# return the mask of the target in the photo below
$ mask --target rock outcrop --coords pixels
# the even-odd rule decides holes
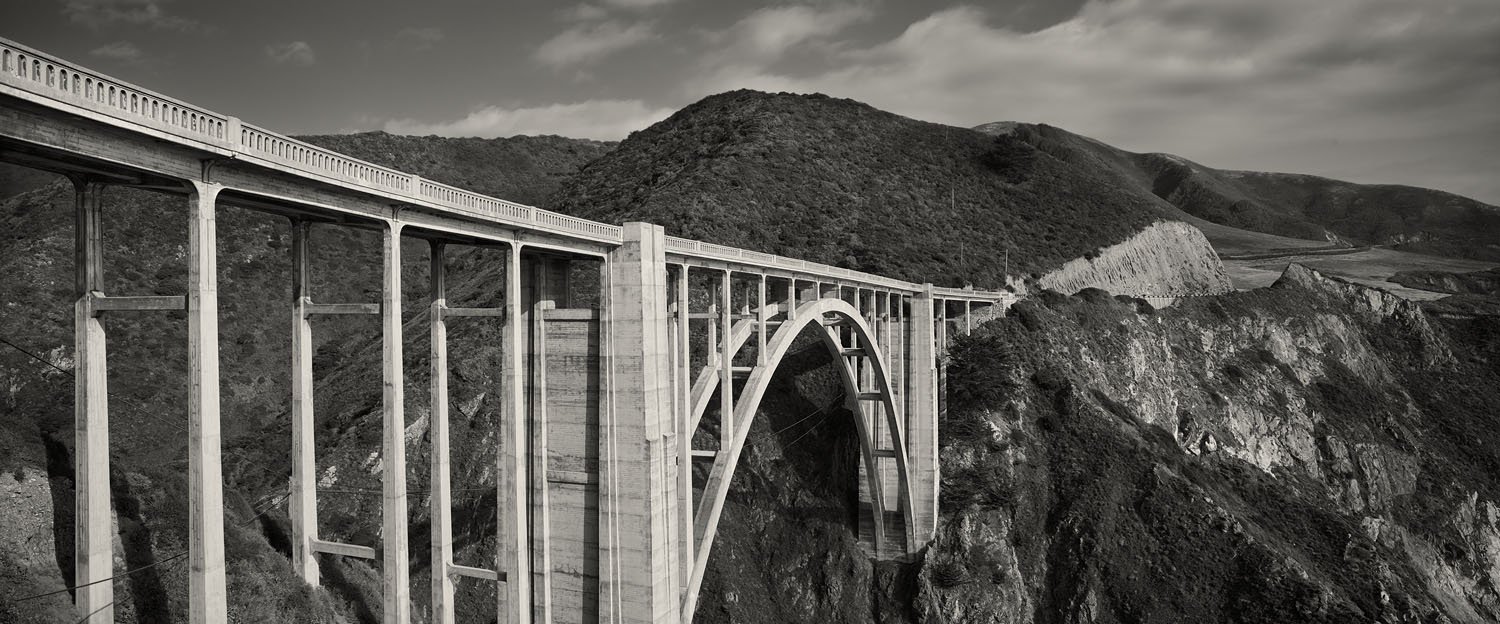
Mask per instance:
[[[1293,266],[1273,288],[1186,300],[1166,311],[1091,289],[1069,298],[1049,293],[1018,303],[1011,314],[955,344],[948,378],[950,401],[943,425],[944,505],[938,536],[924,556],[914,603],[920,622],[1033,622],[1229,621],[1242,622],[1493,622],[1500,618],[1500,438],[1490,415],[1500,396],[1500,320],[1443,321],[1392,295]]]

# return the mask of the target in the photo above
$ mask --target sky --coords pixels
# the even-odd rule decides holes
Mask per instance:
[[[403,2],[380,0],[0,0],[0,35],[152,90],[283,133],[309,134],[383,130],[393,133],[491,137],[538,133],[616,141],[707,95],[740,88],[846,96],[911,118],[966,127],[999,120],[1047,123],[1133,151],[1173,153],[1218,168],[1297,172],[1367,183],[1396,183],[1438,188],[1500,205],[1500,1],[1493,0],[860,0],[747,1],[743,0],[438,0]]]

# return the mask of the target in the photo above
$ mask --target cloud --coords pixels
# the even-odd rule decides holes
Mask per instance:
[[[584,3],[572,6],[559,12],[558,15],[563,19],[569,21],[588,21],[602,19],[608,16],[608,10],[598,5]]]
[[[620,140],[633,131],[645,128],[667,117],[674,111],[669,108],[653,107],[640,100],[590,100],[576,103],[514,108],[486,106],[461,119],[448,122],[432,122],[410,119],[398,119],[385,122],[382,129],[395,134],[430,135],[464,137],[475,136],[489,138],[519,135],[537,135],[548,134],[600,140]]]
[[[89,52],[90,55],[115,61],[127,65],[140,65],[144,60],[144,53],[134,44],[127,41],[119,41],[95,48]]]
[[[610,7],[631,10],[638,10],[652,8],[672,3],[676,0],[602,0],[602,4]]]
[[[543,43],[534,51],[534,58],[546,65],[556,68],[588,63],[655,38],[657,35],[650,24],[638,22],[627,25],[616,21],[605,21],[597,23],[576,25],[562,32]]]
[[[1437,185],[1500,203],[1500,185],[1478,165],[1500,160],[1500,13],[1490,0],[1437,0],[1429,4],[1390,0],[1326,0],[1310,5],[1301,0],[1093,0],[1069,20],[1032,33],[987,24],[988,14],[971,6],[942,10],[914,23],[893,38],[862,46],[836,45],[832,35],[861,15],[858,8],[846,8],[842,21],[828,19],[830,8],[780,7],[758,11],[720,36],[726,51],[709,58],[689,97],[735,88],[824,93],[856,99],[912,117],[967,126],[1000,119],[1047,122],[1137,151],[1173,151],[1212,166],[1297,171],[1367,181]],[[826,40],[831,70],[801,73],[772,64],[789,45]]]
[[[714,72],[731,74],[762,71],[800,46],[816,42],[826,42],[849,26],[873,18],[873,12],[864,4],[841,3],[821,6],[793,5],[762,8],[750,14],[725,30],[708,34],[708,38],[715,51],[705,56],[705,62]]]
[[[305,66],[313,65],[316,61],[315,53],[312,47],[304,41],[268,44],[265,49],[266,55],[274,62],[280,64],[291,64]]]
[[[95,29],[118,23],[148,26],[159,29],[203,33],[211,32],[213,28],[205,23],[192,19],[169,14],[162,6],[171,0],[64,0],[62,12],[71,20]]]
[[[425,50],[430,49],[445,39],[445,32],[439,27],[409,27],[402,29],[396,33],[396,40],[415,50]]]

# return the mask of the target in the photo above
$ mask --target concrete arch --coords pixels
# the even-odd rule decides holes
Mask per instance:
[[[902,411],[898,411],[884,355],[874,340],[875,334],[854,306],[842,300],[824,298],[798,305],[792,320],[782,323],[768,344],[764,363],[753,368],[734,406],[735,433],[731,447],[720,451],[704,489],[704,498],[694,518],[694,535],[699,536],[695,549],[693,569],[684,596],[683,617],[691,619],[730,484],[760,402],[781,362],[796,338],[807,325],[821,324],[830,317],[851,327],[861,349],[872,366],[877,387],[869,390],[879,395],[892,441],[898,476],[900,502],[905,521],[905,545],[908,552],[916,545],[912,512],[914,508],[905,445]],[[856,411],[856,424],[877,519],[884,511],[880,484],[876,482],[874,441],[863,418]],[[820,327],[819,335],[839,365],[841,377],[850,396],[857,398],[864,389],[858,387],[858,376],[844,360],[845,354],[832,333]]]

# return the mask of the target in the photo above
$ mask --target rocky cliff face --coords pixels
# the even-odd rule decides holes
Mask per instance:
[[[1165,297],[1218,294],[1232,290],[1232,286],[1220,260],[1201,231],[1186,223],[1170,221],[1155,223],[1122,242],[1103,248],[1095,254],[1065,262],[1063,266],[1042,276],[1039,281],[1040,287],[1071,294],[1086,287],[1098,288],[1114,293],[1136,296]]]
[[[1499,395],[1496,321],[1437,322],[1408,301],[1293,266],[1273,289],[1188,300],[1166,311],[1090,289],[1069,299],[1049,295],[1028,301],[955,346],[949,371],[950,403],[943,429],[944,519],[918,575],[914,606],[920,620],[934,622],[1149,622],[1154,621],[1493,622],[1500,613],[1500,438],[1489,415]]]

